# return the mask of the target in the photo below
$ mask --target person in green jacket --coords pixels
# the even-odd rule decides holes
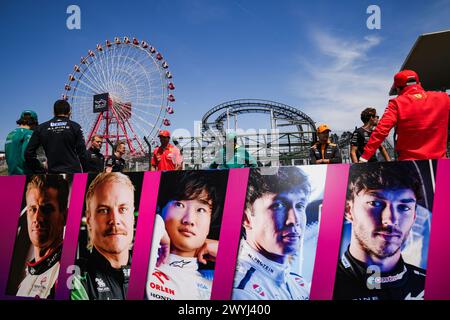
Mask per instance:
[[[229,132],[226,136],[226,142],[222,148],[220,149],[215,158],[209,167],[211,169],[224,169],[235,168],[254,167],[258,166],[256,159],[243,147],[237,144],[237,135],[233,132]]]
[[[32,135],[34,127],[38,126],[38,118],[36,113],[31,110],[26,110],[21,113],[19,120],[15,122],[20,126],[9,133],[7,136],[5,144],[5,154],[8,167],[8,175],[22,175],[31,173],[25,166],[24,152]]]

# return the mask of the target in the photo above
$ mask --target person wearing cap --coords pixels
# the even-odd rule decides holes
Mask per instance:
[[[161,145],[154,150],[153,155],[151,161],[151,171],[181,170],[182,168],[183,159],[180,150],[175,146],[169,143],[170,139],[170,132],[167,130],[161,130],[159,133],[159,137]]]
[[[372,133],[374,129],[378,123],[379,116],[378,116],[375,108],[368,107],[363,110],[361,114],[361,120],[364,125],[353,132],[351,140],[351,149],[350,154],[352,163],[357,163],[359,158],[362,154],[365,146],[369,140]],[[387,162],[391,160],[384,146],[382,144],[379,148],[379,150]],[[369,162],[377,162],[378,160],[375,154],[369,159]]]
[[[311,147],[310,152],[310,164],[323,164],[338,163],[342,163],[342,160],[340,150],[337,144],[331,143],[329,138],[329,134],[331,130],[327,124],[321,124],[317,129],[318,141]]]
[[[420,84],[418,74],[411,70],[404,70],[394,75],[394,87],[399,95],[395,98],[390,100],[384,113],[364,149],[364,152],[359,159],[360,162],[367,162],[373,155],[377,149],[386,138],[393,127],[396,127],[397,140],[395,148],[398,155],[398,160],[414,160],[446,158],[446,154],[450,103],[450,97],[444,92],[425,91]]]
[[[33,130],[38,124],[38,118],[36,113],[31,110],[26,110],[21,113],[19,120],[16,121],[19,127],[10,132],[7,136],[5,144],[5,154],[8,167],[8,175],[22,175],[31,173],[31,171],[26,167],[24,154],[33,132]]]
[[[257,161],[255,159],[245,148],[237,144],[237,136],[235,132],[228,132],[226,135],[226,141],[222,148],[221,148],[212,162],[209,167],[211,169],[226,169],[235,168],[254,167],[258,167]]]
[[[77,123],[70,120],[71,110],[70,104],[64,100],[57,100],[54,105],[54,118],[36,127],[25,151],[25,157],[26,165],[35,173],[45,173],[46,169],[42,166],[37,157],[37,151],[42,145],[47,159],[48,173],[55,174],[64,173],[68,174],[82,172],[82,165],[86,160],[86,147],[81,126]]]
[[[109,173],[112,172],[121,172],[125,169],[126,163],[126,162],[123,158],[126,152],[126,143],[123,141],[118,141],[114,146],[114,151],[112,155],[106,160],[105,167],[105,171]]]

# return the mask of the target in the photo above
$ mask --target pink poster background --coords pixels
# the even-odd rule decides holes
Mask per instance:
[[[156,210],[161,172],[144,172],[144,178],[140,200],[138,221],[134,244],[130,278],[127,297],[128,300],[141,300],[144,298],[145,286],[147,279],[147,273],[153,235],[154,222]]]
[[[5,292],[9,275],[9,270],[13,254],[14,244],[17,232],[18,221],[20,214],[22,200],[26,177],[24,176],[0,176],[0,203],[2,203],[0,231],[0,296],[1,299],[14,299],[15,297],[6,296]]]
[[[63,250],[60,263],[61,265],[55,295],[55,300],[66,300],[70,298],[70,289],[68,281],[71,274],[68,269],[71,266],[75,264],[75,260],[78,241],[78,237],[83,208],[85,190],[88,174],[74,174],[73,179],[70,199],[65,232],[63,243]]]
[[[426,275],[425,290],[424,296],[426,300],[446,300],[450,299],[450,251],[449,247],[450,241],[450,205],[449,201],[450,197],[450,160],[438,160],[436,185],[430,237],[428,259],[428,263]]]
[[[243,211],[245,203],[249,169],[230,169],[228,179],[227,189],[222,221],[219,242],[219,248],[216,260],[216,265],[211,296],[211,300],[230,300],[231,296],[240,237]]]
[[[336,270],[337,267],[343,221],[346,194],[349,170],[350,166],[346,164],[341,164],[337,165],[329,165],[327,169],[326,181],[323,202],[316,255],[315,265],[312,279],[310,297],[311,300],[332,300]]]

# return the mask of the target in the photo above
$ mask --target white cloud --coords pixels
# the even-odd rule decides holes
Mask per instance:
[[[388,93],[391,83],[394,68],[381,64],[382,59],[375,59],[370,56],[371,50],[383,43],[380,37],[371,35],[358,40],[340,37],[321,31],[316,31],[310,35],[314,48],[313,55],[309,56],[301,55],[299,59],[299,71],[291,80],[290,84],[293,95],[302,100],[302,109],[319,123],[327,123],[336,131],[353,130],[355,126],[360,126],[360,113],[365,107],[372,106],[376,108],[379,114],[382,114],[389,98]]]
[[[226,20],[229,16],[229,10],[219,2],[215,2],[198,0],[190,0],[182,3],[182,9],[183,16],[189,23],[196,24],[205,24],[217,22]]]

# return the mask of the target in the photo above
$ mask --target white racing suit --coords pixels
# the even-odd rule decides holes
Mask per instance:
[[[62,246],[60,246],[56,249],[51,251],[45,256],[38,261],[33,261],[27,262],[26,275],[20,284],[16,296],[26,297],[47,298],[54,298],[55,290],[55,285],[58,277],[60,266],[60,262]]]
[[[146,286],[146,298],[149,300],[206,300],[210,299],[212,284],[212,280],[207,278],[198,271],[198,262],[197,258],[182,257],[174,254],[169,254],[168,262],[157,267],[156,264],[159,244],[165,228],[163,219],[158,215],[156,215],[152,248]]]
[[[245,240],[241,240],[241,244],[238,259],[234,281],[232,297],[233,300],[309,300],[309,285],[300,275],[290,272],[290,267],[288,263],[281,264],[270,260],[265,257],[252,248]]]

